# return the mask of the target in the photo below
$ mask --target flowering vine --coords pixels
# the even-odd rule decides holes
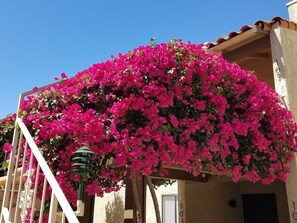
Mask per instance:
[[[46,160],[54,171],[58,172],[57,179],[65,190],[67,197],[75,202],[78,177],[73,171],[72,162],[73,152],[82,146],[88,146],[94,153],[94,163],[89,177],[85,180],[88,185],[85,190],[90,194],[100,195],[118,189],[122,186],[119,182],[127,177],[127,171],[113,168],[108,161],[113,160],[113,165],[122,166],[149,175],[156,172],[166,174],[164,166],[178,165],[187,171],[197,175],[205,172],[224,175],[230,172],[236,183],[242,176],[253,182],[260,181],[267,185],[278,179],[285,180],[289,169],[284,165],[292,159],[292,153],[296,151],[296,127],[291,112],[284,108],[276,92],[258,80],[254,74],[224,60],[220,54],[210,54],[205,52],[200,45],[178,41],[167,43],[141,46],[125,54],[119,54],[111,60],[94,65],[71,78],[63,74],[59,82],[33,96],[29,96],[21,105],[21,112],[24,120],[39,147],[43,150]]]
[[[11,151],[12,147],[11,142],[12,142],[14,127],[16,114],[11,114],[4,118],[5,119],[0,120],[0,149],[1,147],[0,154],[0,175],[3,176],[7,167],[8,164],[7,159],[7,154]]]

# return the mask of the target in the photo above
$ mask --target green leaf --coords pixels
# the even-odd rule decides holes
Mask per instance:
[[[6,161],[2,163],[2,167],[4,170],[8,168],[9,164],[9,161]]]

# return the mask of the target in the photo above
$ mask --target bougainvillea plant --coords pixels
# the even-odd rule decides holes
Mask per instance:
[[[111,60],[94,65],[71,78],[63,74],[60,81],[35,95],[29,97],[22,103],[21,110],[22,117],[39,147],[43,150],[46,160],[54,171],[58,173],[57,178],[70,201],[75,205],[77,175],[73,172],[72,162],[73,152],[82,146],[88,146],[94,153],[94,163],[90,176],[86,179],[86,191],[90,194],[101,195],[105,192],[116,190],[121,186],[120,182],[128,176],[128,172],[113,168],[114,165],[127,168],[148,175],[156,172],[166,174],[164,166],[177,165],[196,175],[207,173],[225,175],[230,173],[236,183],[242,176],[253,182],[260,181],[267,185],[278,179],[285,180],[289,169],[284,165],[292,159],[292,153],[296,151],[296,127],[291,112],[284,108],[276,92],[258,80],[254,74],[224,60],[220,54],[210,54],[204,51],[201,45],[173,41],[168,43],[141,46],[125,54],[119,54]],[[113,159],[113,165],[107,165]]]
[[[0,120],[0,149],[1,147],[0,154],[0,176],[3,176],[7,167],[8,164],[7,159],[7,155],[11,150],[11,144],[13,136],[15,121],[16,114],[11,114],[4,118],[5,119]]]

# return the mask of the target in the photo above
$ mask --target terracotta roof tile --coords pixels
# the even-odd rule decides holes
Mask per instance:
[[[297,31],[297,25],[296,23],[280,17],[274,17],[273,19],[269,21],[263,20],[259,20],[254,23],[254,25],[256,25],[260,27],[263,31],[269,32],[273,24],[277,23],[278,22],[281,27],[286,28]],[[238,32],[234,31],[230,32],[227,36],[218,38],[215,42],[212,42],[206,43],[206,47],[209,48],[215,47],[216,46],[243,33],[253,28],[252,27],[252,26],[247,25],[243,25],[240,29],[240,31]]]
[[[244,32],[252,28],[248,25],[245,25],[241,27],[240,30],[242,32]]]

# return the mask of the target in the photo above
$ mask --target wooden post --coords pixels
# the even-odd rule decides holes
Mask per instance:
[[[138,175],[137,185],[139,197],[140,202],[142,211],[143,223],[146,223],[146,181],[144,176],[142,175]]]
[[[136,213],[137,213],[133,195],[132,188],[132,183],[130,179],[127,179],[126,185],[125,198],[125,206],[124,219],[124,223],[137,223],[137,218]],[[138,194],[141,206],[143,221],[142,223],[145,223],[146,213],[145,215],[146,209],[146,185],[144,177],[142,175],[136,174],[137,180],[137,186]]]
[[[84,214],[84,216],[80,217],[78,217],[79,222],[87,223],[91,223],[93,222],[94,208],[95,208],[94,206],[95,196],[90,196],[85,192],[83,195],[83,201],[85,205]]]
[[[131,179],[127,179],[126,183],[125,198],[125,202],[124,219],[124,223],[134,223],[133,218],[133,213],[137,211],[135,210],[134,209],[134,201],[132,189],[132,184]]]

